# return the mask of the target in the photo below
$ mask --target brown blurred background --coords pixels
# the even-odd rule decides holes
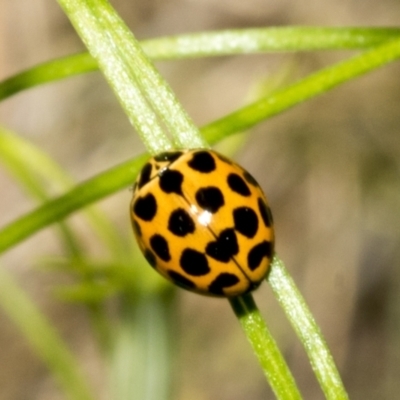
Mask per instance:
[[[276,223],[277,249],[295,279],[317,320],[333,353],[352,399],[395,399],[400,391],[400,198],[399,160],[400,152],[400,65],[393,64],[295,108],[255,128],[235,158],[258,179],[269,197]],[[144,149],[100,74],[93,73],[19,94],[0,105],[0,124],[17,132],[48,152],[79,181],[131,157]],[[283,25],[344,26],[397,26],[400,21],[400,2],[392,0],[335,1],[209,0],[120,0],[112,2],[139,39],[214,29]],[[174,375],[174,400],[236,400],[273,398],[246,340],[226,302],[181,292],[177,302],[181,335],[175,344],[179,352]],[[317,52],[308,54],[255,55],[161,63],[157,64],[196,123],[202,125],[241,106],[260,80],[279,78],[286,69],[291,80],[351,55],[346,52]],[[84,50],[82,45],[54,0],[14,0],[0,2],[0,79],[46,60]],[[58,254],[58,242],[52,230],[45,230],[2,257],[2,266],[9,269],[56,325],[77,355],[102,399],[104,372],[83,308],[54,301],[50,290],[60,277],[37,270],[41,256]],[[0,312],[0,400],[62,398],[43,364],[38,360],[14,325]],[[272,296],[266,284],[256,294],[256,299],[295,374],[305,399],[323,399],[302,349]],[[0,222],[2,226],[32,208],[34,204],[6,173],[0,168]],[[126,210],[131,194],[126,190],[101,203],[102,207],[128,237],[131,233]],[[81,225],[83,241],[90,249],[94,244]]]

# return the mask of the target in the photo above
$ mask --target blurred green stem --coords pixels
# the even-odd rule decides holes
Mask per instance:
[[[87,385],[86,381],[81,373],[81,368],[53,327],[45,318],[42,314],[34,305],[32,301],[17,285],[9,274],[1,266],[0,271],[0,304],[7,314],[10,319],[17,325],[33,348],[47,365],[70,400],[93,400],[91,392]]]
[[[169,290],[167,296],[161,294],[143,295],[132,297],[123,297],[121,317],[116,330],[115,345],[112,362],[112,391],[116,400],[161,400],[169,398],[170,386],[170,357],[171,339],[170,330],[172,325],[173,315],[171,308],[171,298]]]

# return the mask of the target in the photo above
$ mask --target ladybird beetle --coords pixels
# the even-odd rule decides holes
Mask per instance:
[[[162,275],[182,288],[205,295],[225,297],[237,296],[256,289],[268,272],[274,249],[274,233],[271,212],[264,194],[254,178],[240,166],[213,150],[196,149],[192,150],[164,152],[150,159],[143,167],[134,185],[130,213],[134,232],[140,248],[150,265]]]

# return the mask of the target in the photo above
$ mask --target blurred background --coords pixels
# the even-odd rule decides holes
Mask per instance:
[[[399,137],[400,65],[395,63],[281,114],[254,128],[234,157],[257,178],[269,198],[276,223],[277,249],[307,301],[331,349],[351,399],[393,399],[400,391],[400,221]],[[2,125],[17,132],[47,152],[80,181],[138,154],[144,149],[100,73],[92,73],[22,93],[0,103],[0,120]],[[400,2],[392,0],[373,1],[341,0],[314,1],[232,0],[114,0],[113,4],[139,39],[207,30],[269,26],[303,25],[320,26],[397,26],[400,21]],[[257,400],[274,398],[241,329],[227,302],[179,291],[174,301],[176,326],[174,339],[173,399]],[[201,126],[245,104],[261,82],[275,88],[352,54],[338,51],[294,54],[255,55],[157,63],[159,68],[197,124]],[[56,326],[80,361],[99,399],[107,399],[105,379],[106,369],[99,353],[84,307],[54,300],[53,287],[69,279],[37,268],[43,257],[60,253],[59,242],[52,229],[46,229],[2,256],[2,265],[9,270]],[[0,1],[0,80],[43,61],[84,50],[83,46],[54,0],[15,1]],[[0,400],[62,398],[46,368],[30,349],[22,335],[0,310]],[[307,400],[323,398],[302,348],[272,295],[266,283],[254,295]],[[0,168],[0,221],[1,227],[34,207],[34,203],[4,170]],[[132,237],[127,208],[132,194],[126,189],[99,204],[126,238]],[[83,222],[74,216],[73,221],[86,248],[94,254],[101,253]]]

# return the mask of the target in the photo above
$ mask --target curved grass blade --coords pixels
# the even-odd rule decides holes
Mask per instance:
[[[108,41],[108,45],[118,48],[120,61],[130,67],[130,71],[148,102],[154,109],[173,138],[175,147],[182,148],[191,148],[208,147],[196,126],[178,100],[169,85],[155,68],[130,30],[112,7],[109,2],[100,0],[92,0],[88,2],[81,2],[77,1],[73,7],[69,7],[69,17],[90,51],[94,54],[109,82],[117,83],[117,77],[112,79],[108,75],[113,72],[108,67],[109,60],[95,47],[99,45],[92,39],[93,35],[103,36],[104,42]],[[87,13],[89,19],[98,21],[98,32],[93,32],[94,23],[90,29],[86,29],[86,21],[83,16]],[[162,149],[160,145],[157,152],[169,150],[169,146]],[[112,85],[116,94],[119,95],[119,87]],[[79,8],[79,21],[74,15]],[[63,5],[69,4],[63,0],[58,0]],[[150,153],[154,153],[152,147],[148,147]],[[151,136],[145,139],[154,141]],[[132,120],[133,116],[129,115]]]
[[[74,186],[74,181],[57,163],[41,150],[16,134],[10,131],[0,127],[0,160],[7,168],[17,181],[35,198],[41,202],[48,201],[51,193],[69,190]],[[94,232],[102,239],[104,243],[116,259],[120,258],[124,250],[121,244],[121,239],[109,220],[98,209],[92,208],[85,210],[85,215]],[[77,256],[80,252],[80,246],[70,228],[65,225],[60,225],[65,242],[73,255]]]
[[[148,157],[147,155],[143,155],[133,160],[128,161],[111,169],[99,174],[85,182],[79,184],[69,192],[46,203],[7,226],[0,231],[0,253],[26,238],[30,236],[34,232],[44,228],[53,223],[57,222],[76,211],[124,187],[126,187],[133,182],[140,168]]]
[[[238,30],[230,30],[189,34],[145,40],[141,42],[142,47],[147,56],[154,60],[165,60],[188,59],[243,54],[296,51],[337,50],[353,50],[369,48],[400,35],[400,28],[328,28],[306,27],[279,27],[277,28],[257,28]],[[81,53],[46,62],[10,77],[0,82],[0,100],[5,99],[19,92],[39,85],[98,70],[98,64],[89,53]]]
[[[173,147],[161,124],[159,118],[150,106],[137,80],[134,61],[124,52],[127,38],[119,38],[116,33],[121,27],[122,23],[116,18],[112,21],[108,21],[99,11],[110,8],[106,1],[97,2],[92,0],[57,0],[63,9],[100,68],[126,113],[132,124],[137,130],[148,150],[154,154]]]
[[[325,398],[329,400],[347,400],[348,396],[346,392],[332,356],[319,328],[315,321],[302,296],[286,269],[282,261],[276,255],[272,261],[271,270],[267,279],[276,297],[304,347],[316,376],[325,395]]]
[[[231,305],[255,353],[270,384],[273,391],[278,399],[300,399],[302,398],[292,375],[273,337],[269,331],[250,293],[242,296],[229,299]]]
[[[230,134],[250,128],[261,121],[269,118],[289,109],[294,106],[328,91],[348,81],[374,70],[400,58],[400,39],[389,41],[361,54],[321,70],[306,77],[298,82],[276,92],[272,95],[266,97],[212,123],[203,128],[202,131],[206,139],[213,142],[218,141]]]
[[[173,148],[172,144],[165,132],[164,125],[174,137],[189,138],[198,147],[203,145],[204,141],[198,130],[175,97],[169,86],[150,62],[132,33],[107,1],[95,0],[86,1],[80,0],[73,1],[63,0],[58,0],[79,35],[98,64],[129,118],[137,130],[150,154],[156,154]]]
[[[391,39],[400,38],[400,28],[360,28],[342,27],[338,28],[326,27],[269,27],[267,28],[256,28],[215,31],[180,35],[143,41],[143,49],[150,58],[157,60],[164,60],[222,56],[240,54],[250,54],[280,52],[328,50],[353,50],[370,48]]]

